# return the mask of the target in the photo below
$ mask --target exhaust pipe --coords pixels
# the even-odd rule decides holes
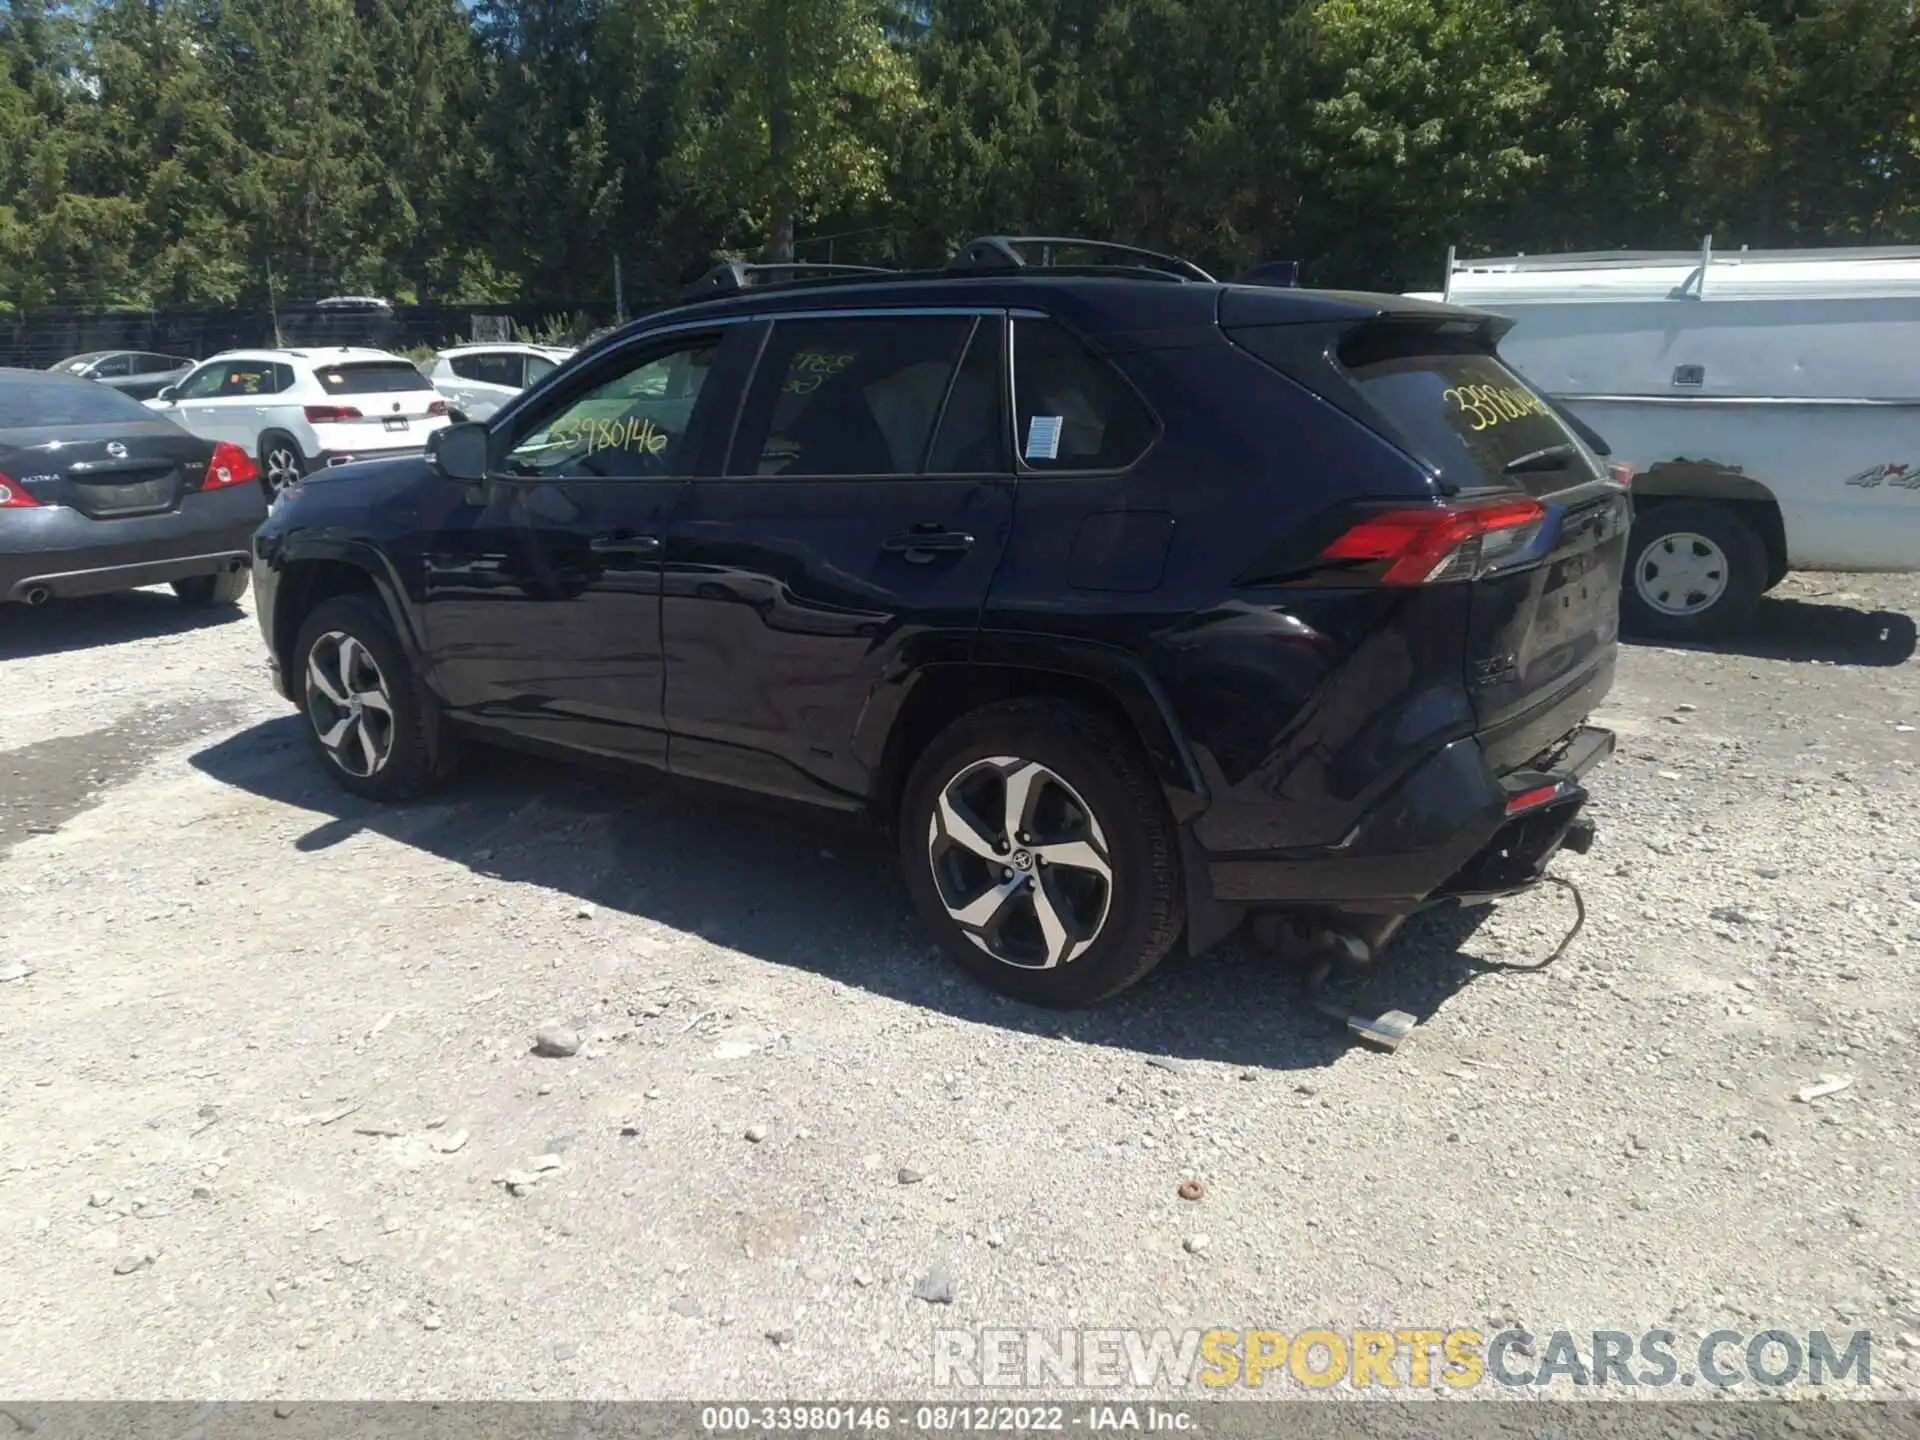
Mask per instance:
[[[1408,918],[1400,914],[1367,919],[1352,916],[1341,926],[1319,924],[1305,917],[1273,914],[1256,916],[1255,936],[1261,943],[1307,963],[1305,985],[1308,1001],[1316,1011],[1342,1025],[1350,1035],[1391,1052],[1415,1030],[1416,1017],[1394,1009],[1376,1017],[1352,1012],[1329,997],[1325,987],[1336,967],[1360,968],[1368,965]]]
[[[38,608],[44,606],[52,597],[51,588],[43,584],[29,587],[23,595],[24,602],[31,607]]]

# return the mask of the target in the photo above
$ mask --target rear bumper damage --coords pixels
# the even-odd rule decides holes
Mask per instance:
[[[1584,853],[1594,838],[1594,825],[1580,814],[1589,796],[1582,779],[1614,751],[1613,732],[1582,725],[1516,772],[1496,776],[1476,738],[1467,737],[1441,749],[1336,845],[1307,850],[1214,858],[1208,862],[1209,879],[1218,901],[1252,910],[1326,911],[1359,915],[1404,916],[1438,904],[1487,900],[1524,891],[1539,883],[1551,858],[1563,847]]]

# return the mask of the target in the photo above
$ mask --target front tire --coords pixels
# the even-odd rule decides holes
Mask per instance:
[[[1140,980],[1164,957],[1183,927],[1184,903],[1175,831],[1147,762],[1132,739],[1101,715],[1070,703],[1035,699],[996,704],[962,717],[937,736],[914,766],[902,794],[898,850],[907,885],[921,916],[948,955],[974,978],[1014,999],[1067,1009],[1107,999]]]
[[[1716,640],[1733,632],[1749,618],[1768,582],[1769,562],[1764,542],[1742,516],[1729,507],[1709,501],[1683,500],[1657,504],[1637,516],[1630,537],[1622,598],[1622,626],[1631,633],[1654,639],[1696,643]]]
[[[415,797],[444,780],[454,764],[451,737],[445,734],[438,705],[407,656],[378,600],[368,595],[348,594],[325,601],[305,619],[295,645],[292,684],[307,722],[308,738],[324,768],[341,787],[369,799],[391,802]]]
[[[210,575],[195,576],[171,582],[171,588],[181,604],[190,608],[202,608],[218,605],[237,605],[247,591],[250,581],[250,572],[243,567],[223,571]]]

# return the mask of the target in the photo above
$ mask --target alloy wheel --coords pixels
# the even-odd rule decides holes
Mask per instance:
[[[928,851],[937,898],[972,944],[1003,964],[1029,969],[1051,969],[1079,958],[1098,939],[1112,906],[1112,866],[1104,834],[1090,806],[1066,780],[1045,765],[1018,757],[996,756],[971,763],[941,788],[929,822]]]
[[[1715,542],[1702,534],[1678,532],[1661,536],[1643,549],[1635,567],[1634,582],[1639,598],[1660,614],[1682,617],[1700,614],[1718,602],[1728,589],[1730,567],[1726,555]]]
[[[284,446],[275,445],[269,448],[264,458],[263,470],[270,490],[276,496],[302,478],[299,458],[292,450]]]
[[[365,645],[342,631],[327,631],[318,637],[308,653],[307,711],[316,734],[331,759],[348,774],[362,778],[373,776],[385,765],[392,752],[394,736],[393,703],[385,679]]]

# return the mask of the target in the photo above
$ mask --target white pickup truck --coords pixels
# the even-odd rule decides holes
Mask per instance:
[[[1584,254],[1449,261],[1445,289],[1428,297],[1500,314],[1517,322],[1500,344],[1503,357],[1605,440],[1613,458],[1632,467],[1636,515],[1623,596],[1623,622],[1641,634],[1682,641],[1711,639],[1739,626],[1787,570],[1920,571],[1920,248],[1714,253],[1710,243],[1697,252]]]

